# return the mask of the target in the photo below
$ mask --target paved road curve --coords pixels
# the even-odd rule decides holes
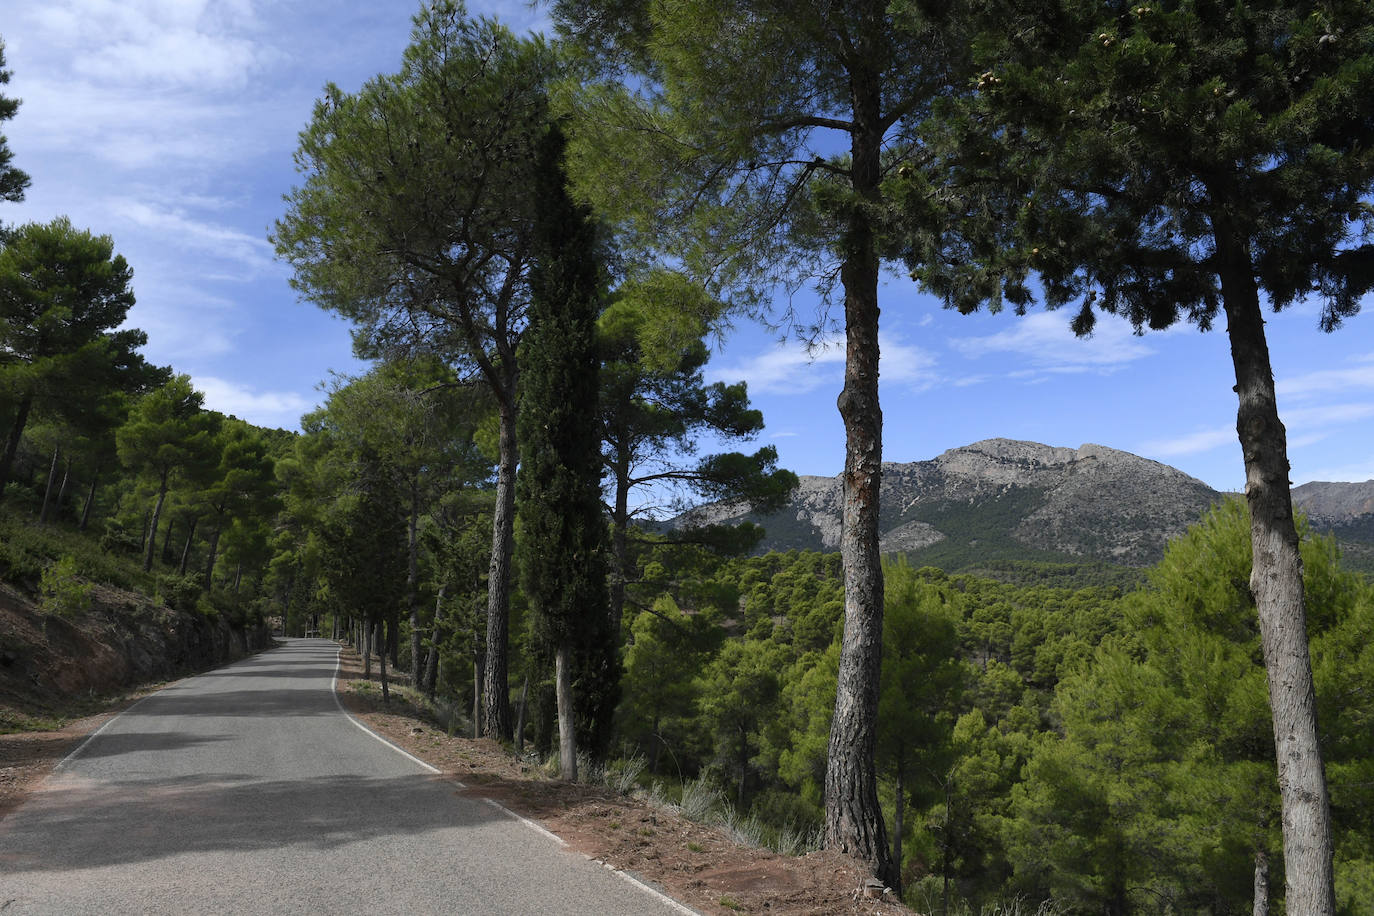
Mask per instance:
[[[0,914],[315,913],[324,914],[679,914],[683,911],[560,845],[488,804],[458,796],[455,787],[364,731],[342,714],[331,691],[337,647],[325,640],[293,640],[286,646],[168,688],[143,700],[107,725],[0,826]]]

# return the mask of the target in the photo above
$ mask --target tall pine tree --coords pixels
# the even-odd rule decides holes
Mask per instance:
[[[570,157],[576,185],[603,211],[623,220],[627,240],[705,280],[735,303],[759,303],[781,287],[795,289],[814,280],[829,311],[811,331],[816,337],[834,321],[845,329],[845,384],[836,401],[845,429],[841,554],[845,560],[845,624],[828,755],[825,838],[826,846],[856,855],[889,880],[896,880],[879,805],[875,763],[883,623],[883,588],[879,539],[882,427],[879,391],[879,280],[888,249],[889,182],[904,171],[921,171],[927,156],[912,136],[935,99],[945,94],[960,57],[949,6],[872,0],[744,3],[733,0],[559,0],[553,7],[557,23],[602,66],[635,70],[632,80],[589,83],[577,98],[579,118]]]
[[[1306,599],[1291,498],[1285,427],[1281,423],[1263,316],[1264,299],[1276,310],[1313,295],[1322,298],[1320,325],[1328,331],[1356,312],[1374,282],[1374,212],[1367,203],[1374,188],[1374,21],[1367,2],[1106,2],[1071,0],[1034,6],[992,0],[978,5],[985,25],[976,50],[982,72],[932,145],[950,150],[943,180],[954,179],[956,189],[924,187],[914,173],[908,200],[918,226],[938,225],[928,214],[952,202],[948,230],[934,241],[917,232],[909,256],[918,276],[963,312],[1008,301],[1021,310],[1034,299],[1027,277],[1037,274],[1048,306],[1075,304],[1074,330],[1090,334],[1098,309],[1126,317],[1141,332],[1189,320],[1205,331],[1224,316],[1232,354],[1253,549],[1249,584],[1256,601],[1268,678],[1283,808],[1285,874],[1289,912],[1334,913],[1331,824],[1306,630]]]
[[[575,204],[568,193],[562,165],[564,138],[555,124],[540,143],[536,179],[537,210],[529,324],[522,349],[522,389],[517,429],[524,446],[518,486],[522,534],[521,583],[533,609],[536,643],[554,657],[560,745],[560,771],[565,779],[576,780],[576,719],[581,718],[594,752],[603,752],[618,685],[618,656],[612,641],[606,583],[605,528],[600,495],[601,456],[598,417],[598,357],[596,322],[601,303],[596,233],[586,208]]]
[[[0,133],[0,199],[11,201],[21,201],[30,182],[28,175],[12,165],[13,154],[4,135]],[[11,119],[16,114],[20,100],[0,94],[0,122]],[[12,72],[5,70],[4,43],[0,40],[0,85],[8,84]]]

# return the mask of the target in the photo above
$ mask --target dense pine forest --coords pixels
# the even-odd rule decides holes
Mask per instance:
[[[322,404],[289,432],[207,410],[189,375],[144,360],[145,334],[127,325],[134,275],[111,238],[61,220],[6,227],[0,240],[0,580],[50,619],[133,612],[128,596],[210,618],[352,643],[382,679],[426,697],[447,725],[556,757],[563,778],[616,759],[653,794],[717,796],[765,842],[794,851],[823,845],[855,856],[921,913],[1363,913],[1374,896],[1374,587],[1292,511],[1288,460],[1260,310],[1319,294],[1324,331],[1354,315],[1368,290],[1374,21],[1366,4],[1067,4],[1037,13],[999,4],[561,2],[559,42],[521,38],[451,2],[423,5],[399,68],[350,93],[329,84],[299,136],[298,179],[269,238],[302,300],[349,320],[364,373],[325,380]],[[1124,316],[1139,331],[1226,323],[1234,366],[1246,494],[1219,504],[1142,575],[1097,564],[1045,564],[1007,538],[926,553],[956,574],[878,549],[883,416],[878,397],[879,276],[897,266],[958,311],[1073,305],[1075,332],[1090,334],[1098,311]],[[782,507],[798,481],[757,438],[764,424],[744,385],[706,381],[711,341],[732,320],[761,314],[814,342],[833,318],[845,331],[843,519],[838,552],[756,552],[756,525],[667,528],[652,523],[696,505],[732,499],[763,516]],[[818,325],[768,308],[772,293],[815,282],[832,314]],[[0,196],[16,200],[28,185],[0,138]],[[0,123],[18,107],[0,95]]]

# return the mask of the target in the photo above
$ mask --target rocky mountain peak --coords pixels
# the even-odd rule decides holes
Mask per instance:
[[[1166,541],[1196,521],[1221,495],[1198,480],[1166,465],[1101,445],[1085,444],[1076,449],[995,437],[950,450],[924,462],[885,462],[881,499],[883,550],[916,554],[938,545],[970,552],[997,550],[1087,558],[1140,567],[1158,561]],[[770,516],[752,516],[741,505],[721,504],[697,510],[671,524],[752,520],[768,531],[762,549],[837,549],[841,533],[841,477],[806,476],[788,507]]]

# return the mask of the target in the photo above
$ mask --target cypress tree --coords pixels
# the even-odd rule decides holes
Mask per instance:
[[[561,769],[564,778],[576,779],[576,718],[593,753],[604,752],[618,685],[618,659],[611,641],[606,583],[605,532],[600,493],[600,432],[597,420],[598,366],[596,327],[601,288],[595,230],[586,208],[575,203],[567,192],[562,164],[564,138],[555,124],[540,143],[536,183],[537,208],[529,322],[521,352],[522,376],[518,434],[524,445],[518,488],[522,537],[522,584],[533,611],[532,624],[536,646],[555,661]]]

